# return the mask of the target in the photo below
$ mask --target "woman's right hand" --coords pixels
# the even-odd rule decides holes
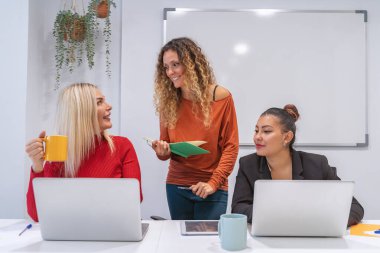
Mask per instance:
[[[157,156],[162,157],[169,157],[171,153],[171,152],[169,144],[165,141],[161,140],[156,140],[152,142],[152,147],[155,152],[156,152]]]
[[[44,156],[43,139],[45,136],[45,131],[42,131],[39,135],[39,137],[31,140],[26,144],[25,149],[25,150],[32,162],[32,168],[35,173],[39,173],[43,171],[44,160]]]

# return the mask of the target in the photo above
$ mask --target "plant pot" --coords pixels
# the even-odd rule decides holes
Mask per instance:
[[[85,24],[85,20],[84,22],[83,18],[75,18],[71,20],[66,22],[63,29],[64,29],[63,34],[63,38],[66,42],[70,37],[71,40],[80,42],[84,40],[85,36],[86,29]]]
[[[66,20],[63,26],[61,26],[61,30],[63,34],[64,41],[67,41],[69,38],[70,31],[72,22],[71,18],[70,20]]]
[[[66,30],[64,33],[64,41],[67,41],[68,39],[68,33]]]
[[[109,5],[108,0],[101,0],[98,4],[96,10],[98,19],[99,18],[107,18],[109,14]]]
[[[74,19],[73,24],[73,26],[71,34],[71,39],[75,41],[79,41],[79,42],[84,40],[85,36],[86,29],[84,20],[82,19]]]

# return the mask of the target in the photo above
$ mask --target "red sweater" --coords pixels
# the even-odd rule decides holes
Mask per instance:
[[[137,156],[132,144],[127,138],[118,136],[112,136],[116,150],[111,155],[111,151],[106,140],[103,140],[99,143],[97,143],[95,150],[87,159],[83,161],[78,171],[77,177],[111,178],[135,178],[139,180],[140,184],[140,198],[142,202],[141,177],[140,168]],[[64,167],[62,162],[45,162],[44,169],[41,173],[36,173],[31,170],[28,192],[27,193],[27,212],[34,221],[38,222],[38,217],[36,207],[33,187],[32,180],[37,177],[64,177],[63,169]]]

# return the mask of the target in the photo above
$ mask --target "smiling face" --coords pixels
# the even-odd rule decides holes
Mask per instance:
[[[257,155],[269,157],[274,156],[284,150],[289,149],[289,143],[293,137],[293,132],[289,131],[290,132],[283,132],[282,127],[277,117],[270,115],[262,115],[259,119],[256,125],[254,137],[254,142],[256,146]]]
[[[175,88],[179,88],[184,87],[185,73],[185,69],[184,65],[180,62],[177,52],[173,50],[170,49],[163,53],[163,63],[166,73],[167,77],[171,80]]]
[[[104,132],[104,130],[109,129],[112,127],[112,124],[110,116],[111,114],[112,106],[106,102],[105,97],[101,92],[101,91],[97,89],[96,91],[97,111],[98,121],[101,133],[102,132]]]

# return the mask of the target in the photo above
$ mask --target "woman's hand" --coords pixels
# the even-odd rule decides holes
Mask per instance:
[[[44,157],[43,139],[45,136],[45,131],[42,131],[39,135],[39,137],[31,140],[26,144],[25,149],[25,150],[32,162],[32,168],[35,173],[39,173],[43,171]]]
[[[209,184],[204,182],[198,182],[198,183],[189,187],[195,195],[199,196],[200,197],[205,199],[206,198],[210,195],[216,192],[216,189],[212,189],[214,188]]]
[[[152,142],[152,147],[155,152],[156,152],[157,156],[165,157],[170,156],[171,152],[169,144],[165,141],[161,140],[156,140]]]

